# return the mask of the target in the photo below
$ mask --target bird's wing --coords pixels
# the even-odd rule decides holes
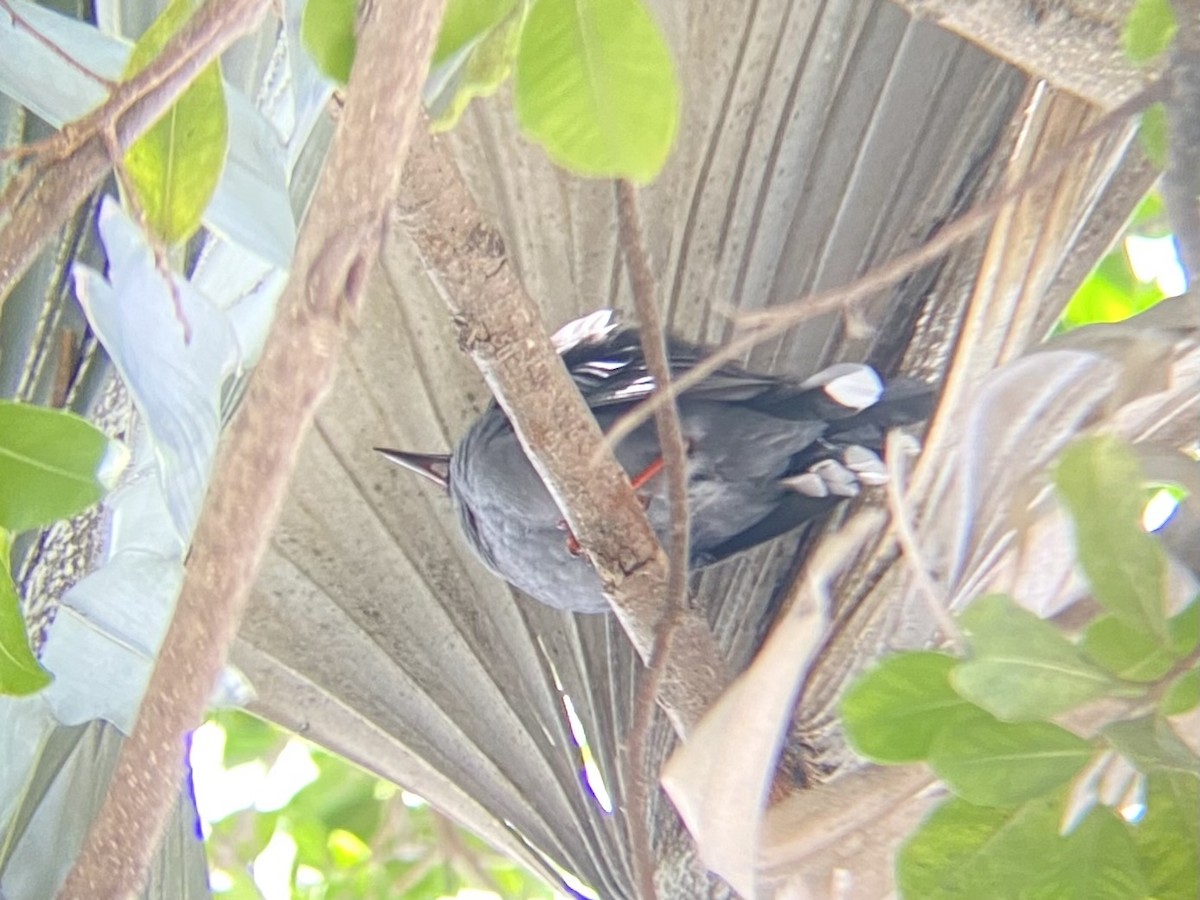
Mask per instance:
[[[647,398],[655,389],[656,383],[647,366],[636,329],[625,329],[609,335],[602,340],[589,342],[572,347],[563,354],[564,363],[592,408],[631,404]],[[746,372],[736,367],[726,366],[717,370],[702,383],[688,391],[688,396],[715,399],[741,400],[760,393],[775,383],[775,379]],[[694,367],[706,354],[704,348],[671,338],[668,343],[668,354],[673,377],[679,377]]]
[[[744,404],[779,418],[834,420],[852,416],[875,404],[884,393],[883,383],[871,367],[859,364],[840,364],[828,368],[803,381],[751,373],[735,365],[723,365],[683,395],[689,399]],[[562,355],[565,364],[592,409],[636,404],[654,392],[656,384],[647,367],[636,330],[627,329],[570,348]],[[685,374],[707,355],[707,349],[672,338],[667,345],[673,378]]]

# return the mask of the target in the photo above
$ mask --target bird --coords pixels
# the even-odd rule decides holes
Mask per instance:
[[[809,523],[866,488],[887,482],[882,453],[887,429],[927,419],[933,405],[934,389],[915,379],[885,380],[867,364],[839,363],[803,378],[755,373],[734,364],[723,365],[676,399],[685,444],[690,535],[690,570],[704,568]],[[560,510],[527,457],[505,413],[493,399],[449,454],[420,453],[375,447],[385,458],[425,477],[450,498],[467,543],[487,568],[534,600],[563,611],[600,614],[609,610],[599,578],[565,526]],[[637,329],[623,324],[618,314],[605,308],[566,325],[554,335],[554,346],[603,431],[657,389],[643,355]],[[665,541],[671,520],[656,426],[650,420],[616,445],[614,453],[630,478],[659,541]],[[713,349],[671,337],[666,344],[673,379],[690,370]]]

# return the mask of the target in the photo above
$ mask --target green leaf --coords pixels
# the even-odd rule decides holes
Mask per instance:
[[[1166,219],[1165,206],[1161,193],[1157,190],[1152,190],[1139,205],[1132,216],[1129,226],[1130,231],[1141,236],[1159,238],[1166,237],[1172,233]]]
[[[348,869],[361,864],[369,860],[372,854],[371,848],[356,835],[343,829],[335,828],[330,831],[327,841],[330,856],[335,866],[344,869]]]
[[[943,728],[956,726],[972,716],[986,717],[986,713],[963,700],[950,685],[947,675],[958,661],[953,657],[931,651],[898,654],[883,661],[880,665],[857,680],[846,692],[841,701],[841,711],[847,736],[858,753],[874,761],[884,763],[903,763],[925,759],[934,738]]]
[[[11,534],[0,527],[0,694],[21,696],[36,692],[50,683],[52,677],[40,664],[31,650],[17,592],[10,570]]]
[[[1136,459],[1125,446],[1112,437],[1095,437],[1074,442],[1061,456],[1054,474],[1056,486],[1074,521],[1079,560],[1099,603],[1129,626],[1152,635],[1161,642],[1165,639],[1164,601],[1167,563],[1157,540],[1144,532],[1139,524],[1144,503],[1142,475]]]
[[[112,485],[127,457],[123,446],[112,441],[87,421],[66,411],[0,400],[0,527],[19,532],[77,514],[96,503]]]
[[[1187,712],[1200,704],[1200,669],[1193,668],[1177,676],[1167,689],[1160,703],[1160,711],[1163,716],[1173,716]]]
[[[1168,673],[1174,664],[1173,655],[1151,636],[1110,615],[1098,617],[1089,625],[1083,637],[1082,648],[1088,657],[1122,679],[1139,682],[1154,682]]]
[[[382,819],[381,805],[374,797],[375,779],[358,769],[344,765],[341,760],[314,752],[314,758],[320,770],[318,778],[298,792],[289,807],[295,814],[318,821],[329,831],[340,829],[353,833],[365,842],[370,842],[378,829]]]
[[[471,99],[477,96],[488,96],[495,92],[508,76],[515,59],[528,5],[527,0],[452,0],[447,7],[423,93],[423,100],[433,121],[434,130],[445,130],[455,125]]]
[[[1090,900],[1130,900],[1145,897],[1146,883],[1137,863],[1136,849],[1127,827],[1106,808],[1095,808],[1068,837],[1058,835],[1062,806],[1060,797],[1038,799],[1016,807],[977,807],[955,798],[938,808],[901,850],[897,862],[897,881],[903,897],[925,900],[962,900],[966,898],[1020,898],[1024,900],[1061,900],[1066,897]]]
[[[1167,49],[1176,31],[1176,22],[1169,0],[1137,0],[1129,16],[1123,36],[1126,54],[1132,62],[1143,63],[1152,60]]]
[[[1137,849],[1140,866],[1147,876],[1151,895],[1158,900],[1193,900],[1200,895],[1200,878],[1196,861],[1196,848],[1200,840],[1200,782],[1194,774],[1154,775],[1148,777],[1146,797],[1146,813],[1131,831]]]
[[[936,809],[902,847],[897,857],[896,876],[901,895],[908,900],[960,900],[977,897],[1017,896],[1015,885],[1026,883],[1039,872],[1047,842],[1056,838],[1061,805],[1057,798],[1044,798],[1015,807],[995,807],[977,806],[958,798],[951,798]]]
[[[1170,724],[1155,715],[1146,715],[1136,719],[1116,721],[1106,726],[1100,734],[1141,772],[1148,775],[1157,772],[1179,772],[1187,774],[1194,773],[1200,763],[1196,756],[1178,736]]]
[[[1069,836],[1054,841],[1050,864],[1044,868],[1038,881],[1025,896],[1032,900],[1051,900],[1055,898],[1072,897],[1100,900],[1120,900],[1146,897],[1147,882],[1138,864],[1137,851],[1128,826],[1105,806],[1095,806]]]
[[[1055,725],[1044,723],[1013,724],[986,719],[972,721],[968,727],[943,730],[935,739],[930,749],[929,764],[956,794],[971,803],[990,806],[1013,805],[1040,796],[1071,779],[1093,756],[1093,748],[1088,742]]]
[[[520,40],[514,81],[516,114],[523,131],[542,145],[553,160],[578,174],[605,177],[620,177],[643,183],[652,180],[663,166],[674,139],[678,120],[679,90],[672,60],[663,36],[639,0],[536,0],[529,14]]]
[[[1200,596],[1193,598],[1188,607],[1168,620],[1167,627],[1169,642],[1172,650],[1177,658],[1182,658],[1194,652],[1200,642]]]
[[[257,759],[272,760],[282,751],[288,741],[288,735],[267,722],[241,710],[231,709],[212,713],[209,718],[224,729],[226,737],[222,762],[226,769]]]
[[[1002,719],[1009,721],[1043,720],[1109,692],[1117,684],[1108,674],[1086,661],[1080,651],[1057,628],[1017,605],[1007,596],[993,595],[975,600],[960,618],[968,634],[972,657],[955,668],[949,680],[959,694]]]
[[[1167,164],[1167,122],[1165,106],[1160,102],[1147,107],[1142,114],[1139,130],[1139,138],[1150,161],[1159,169],[1165,169]]]
[[[151,230],[169,245],[180,244],[195,232],[220,179],[228,147],[228,116],[219,61],[206,67],[168,110],[126,152],[124,162],[130,186]],[[198,4],[192,0],[173,0],[136,43],[124,73],[127,80],[151,62],[188,19]]]
[[[291,836],[297,846],[296,863],[325,871],[331,864],[328,848],[328,837],[330,829],[318,819],[312,817],[303,809],[289,807],[289,815],[279,823],[279,827]]]
[[[1127,319],[1153,306],[1165,297],[1156,281],[1143,282],[1136,278],[1124,249],[1117,248],[1103,259],[1075,293],[1063,315],[1063,326],[1071,328],[1098,322],[1115,322]]]
[[[343,85],[348,82],[356,50],[356,28],[357,0],[308,0],[303,13],[301,25],[301,41],[312,57],[319,70],[328,77]]]
[[[474,46],[487,34],[493,30],[517,8],[519,0],[450,0],[446,7],[432,59],[434,66],[440,64]]]

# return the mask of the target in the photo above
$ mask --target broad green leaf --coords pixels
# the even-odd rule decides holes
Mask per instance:
[[[1110,724],[1102,730],[1102,736],[1140,771],[1148,775],[1157,772],[1195,773],[1200,766],[1200,760],[1177,735],[1169,723],[1154,715],[1148,715],[1135,719],[1118,721]]]
[[[422,96],[433,123],[434,130],[441,131],[454,126],[472,98],[488,96],[495,92],[508,76],[516,56],[528,4],[527,0],[452,0],[447,8]]]
[[[675,137],[679,106],[679,90],[672,60],[663,36],[639,0],[536,0],[527,18],[519,46],[514,82],[516,111],[521,128],[544,147],[554,161],[581,175],[625,178],[644,184],[660,172]]]
[[[1176,22],[1169,0],[1137,0],[1129,16],[1123,36],[1126,54],[1133,62],[1141,63],[1150,61],[1164,52],[1169,45],[1176,31]]]
[[[152,231],[168,244],[180,244],[195,232],[220,179],[228,147],[228,115],[219,62],[214,62],[203,70],[163,116],[125,152],[125,168],[136,199]],[[132,77],[154,59],[198,7],[196,0],[173,0],[135,44],[124,77]]]
[[[0,402],[0,526],[15,533],[75,515],[96,503],[113,484],[127,457],[123,446],[113,442],[87,421],[69,412],[4,400]]]
[[[1057,726],[1046,723],[1026,723],[1014,724],[984,719],[971,721],[967,727],[942,730],[930,747],[929,764],[956,794],[971,803],[990,806],[1014,805],[1037,797],[1070,780],[1093,756],[1092,744]]]
[[[435,66],[459,54],[465,49],[475,46],[487,34],[498,26],[518,5],[518,0],[450,0],[446,7],[432,59]]]
[[[960,618],[969,638],[971,658],[951,671],[950,682],[959,694],[1006,721],[1043,720],[1111,691],[1117,684],[1107,673],[1086,661],[1080,651],[1057,628],[1017,605],[1007,596],[995,595],[976,599]]]
[[[1127,319],[1151,307],[1165,297],[1157,282],[1142,282],[1136,278],[1123,248],[1118,248],[1106,256],[1075,293],[1063,315],[1063,324],[1067,329],[1098,322],[1115,322]]]
[[[967,898],[1020,898],[1024,900],[1129,900],[1146,897],[1146,881],[1138,864],[1137,851],[1129,828],[1105,807],[1094,808],[1072,833],[1064,837],[1058,832],[1063,800],[1056,794],[1014,807],[977,807],[956,798],[937,808],[901,850],[897,862],[897,881],[904,898],[960,900]]]
[[[1200,643],[1200,597],[1194,597],[1188,607],[1168,620],[1167,627],[1169,642],[1174,654],[1179,658],[1185,657],[1195,651]]]
[[[1166,237],[1172,233],[1166,218],[1164,202],[1161,193],[1157,190],[1152,190],[1139,205],[1130,221],[1129,230],[1134,233],[1146,237]]]
[[[1074,521],[1079,561],[1091,584],[1095,597],[1107,610],[1132,627],[1164,640],[1166,635],[1164,609],[1166,560],[1157,540],[1143,531],[1139,523],[1144,503],[1141,468],[1129,450],[1113,437],[1096,437],[1078,441],[1063,451],[1055,470],[1055,484]]]
[[[1040,873],[1048,843],[1056,839],[1058,821],[1061,816],[1061,801],[1057,798],[1043,798],[1015,807],[977,806],[958,798],[951,798],[933,811],[899,851],[896,866],[897,885],[904,900],[962,900],[970,898],[1019,896],[1014,886],[1026,884]]]
[[[965,724],[970,717],[987,717],[986,713],[965,701],[950,686],[948,674],[957,662],[954,657],[932,652],[911,652],[890,657],[855,682],[842,697],[841,711],[847,735],[856,751],[868,758],[881,763],[904,763],[925,759],[934,738],[944,728]]]
[[[1145,814],[1132,830],[1141,869],[1145,872],[1150,888],[1150,895],[1159,900],[1193,900],[1200,895],[1200,881],[1196,859],[1196,849],[1200,840],[1200,782],[1194,774],[1155,774],[1148,778]]]
[[[340,84],[347,84],[356,51],[356,28],[357,0],[308,0],[304,9],[301,25],[301,40],[321,72]]]
[[[1131,626],[1111,615],[1106,615],[1098,618],[1091,623],[1085,632],[1081,647],[1088,657],[1118,677],[1135,682],[1154,682],[1168,673],[1174,664],[1173,655],[1150,635]]]
[[[1200,705],[1200,669],[1192,668],[1176,677],[1163,696],[1159,706],[1162,716],[1175,716],[1186,712]]]
[[[1047,841],[1051,847],[1048,864],[1023,896],[1031,900],[1056,900],[1060,898],[1087,898],[1091,900],[1140,900],[1146,896],[1147,882],[1138,864],[1137,852],[1129,827],[1106,806],[1096,806],[1066,838],[1055,836]]]
[[[0,527],[0,694],[21,696],[36,692],[50,683],[52,677],[40,664],[31,650],[17,592],[10,570],[11,534]]]
[[[1167,119],[1164,105],[1160,102],[1152,104],[1143,111],[1139,129],[1139,138],[1148,157],[1152,163],[1160,169],[1165,169],[1167,164]]]

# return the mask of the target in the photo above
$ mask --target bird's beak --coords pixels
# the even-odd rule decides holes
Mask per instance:
[[[414,453],[378,447],[375,450],[391,461],[430,480],[444,492],[448,494],[450,455]]]

